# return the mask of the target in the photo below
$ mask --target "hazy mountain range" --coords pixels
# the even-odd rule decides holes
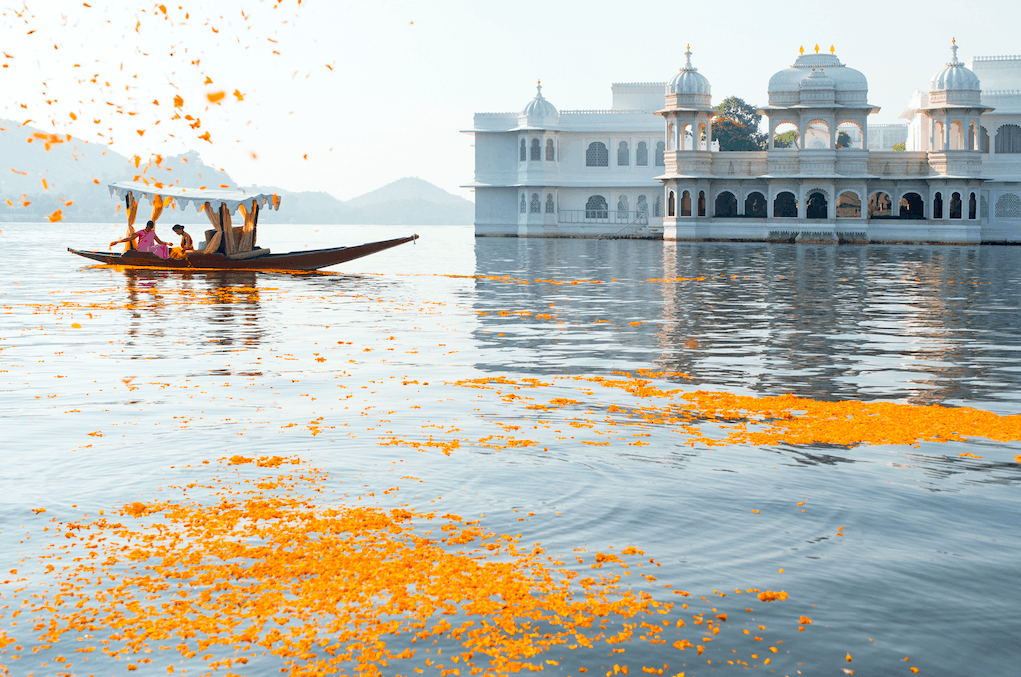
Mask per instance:
[[[192,151],[136,166],[134,160],[100,145],[8,121],[0,122],[0,218],[7,221],[42,221],[59,208],[65,222],[105,222],[123,220],[123,210],[117,212],[117,203],[107,188],[107,183],[132,179],[140,175],[170,184],[192,187],[239,187],[227,172],[204,164],[198,152]],[[348,201],[342,201],[324,192],[291,192],[271,186],[242,186],[243,189],[278,193],[281,197],[280,211],[272,214],[272,221],[317,224],[365,224],[466,225],[474,221],[474,203],[420,179],[406,177]],[[173,218],[177,221],[200,223],[202,219],[192,212],[184,213],[174,211]]]

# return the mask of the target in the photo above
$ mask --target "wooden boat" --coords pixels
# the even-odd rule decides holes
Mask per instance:
[[[256,245],[259,213],[263,208],[279,209],[280,197],[270,193],[247,193],[243,191],[190,189],[162,185],[157,182],[133,181],[110,184],[111,193],[124,200],[128,221],[127,238],[133,237],[139,198],[147,199],[152,205],[152,221],[157,221],[165,208],[176,206],[183,212],[192,203],[200,213],[205,213],[213,228],[206,231],[206,241],[200,250],[187,251],[182,258],[165,258],[152,251],[139,251],[132,240],[127,241],[124,252],[90,251],[68,248],[71,253],[106,264],[141,268],[243,270],[289,270],[312,271],[339,264],[385,250],[418,239],[417,235],[351,246],[277,253]],[[236,211],[244,218],[244,226],[231,226],[231,214]]]

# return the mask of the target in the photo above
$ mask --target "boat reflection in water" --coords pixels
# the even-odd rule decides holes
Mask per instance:
[[[125,334],[126,345],[140,345],[154,338],[173,338],[180,342],[194,345],[204,351],[229,352],[241,347],[254,347],[264,342],[274,330],[266,324],[258,273],[253,271],[172,271],[136,268],[116,268],[124,277],[124,286],[130,318]],[[159,359],[159,355],[146,356],[143,352],[133,359],[148,357]]]

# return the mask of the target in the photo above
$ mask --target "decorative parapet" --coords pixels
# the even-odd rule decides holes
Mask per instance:
[[[635,109],[578,109],[574,110],[561,110],[559,115],[582,114],[612,115],[629,114],[646,114],[651,115],[654,111]]]
[[[870,151],[867,167],[868,174],[880,177],[915,177],[922,178],[930,175],[930,168],[928,154],[923,151]]]
[[[1021,61],[1021,55],[993,55],[991,56],[974,56],[971,60],[975,62],[992,61]]]

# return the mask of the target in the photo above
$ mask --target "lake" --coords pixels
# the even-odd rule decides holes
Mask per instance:
[[[462,675],[537,670],[558,674],[726,674],[745,669],[789,675],[1003,675],[1015,673],[1021,633],[1017,562],[1021,544],[1021,247],[796,245],[475,238],[471,227],[267,225],[260,233],[274,251],[358,243],[418,232],[421,240],[317,274],[137,271],[90,265],[64,248],[99,248],[122,233],[122,225],[4,223],[0,235],[0,415],[5,439],[0,487],[0,664],[12,675],[206,673],[253,675],[352,673]]]

